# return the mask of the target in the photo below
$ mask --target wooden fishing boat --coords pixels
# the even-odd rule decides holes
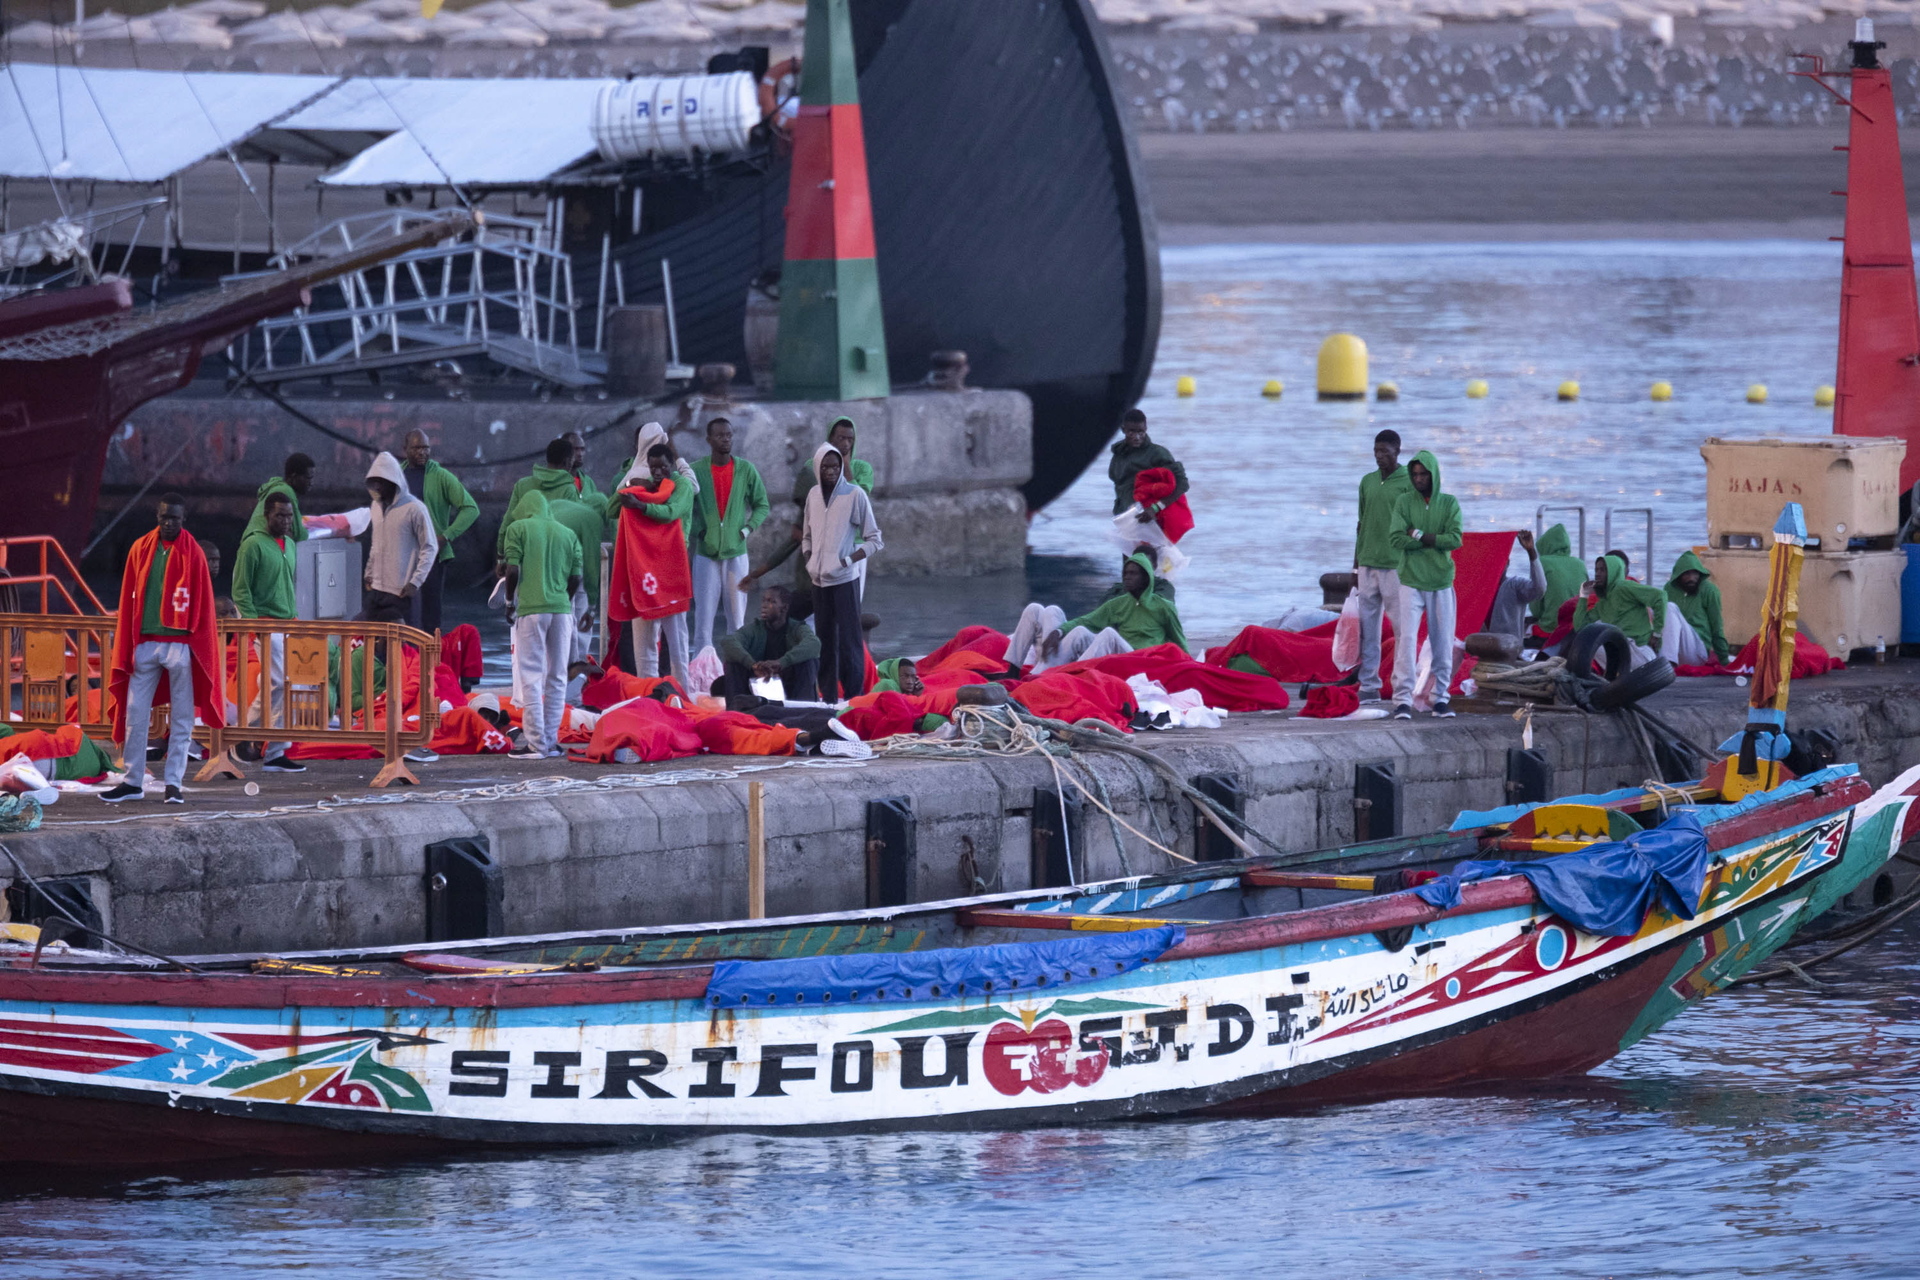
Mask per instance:
[[[0,1099],[12,1159],[122,1165],[232,1157],[314,1161],[468,1145],[638,1143],[724,1129],[793,1132],[1063,1124],[1140,1117],[1248,1112],[1560,1075],[1594,1067],[1782,942],[1807,914],[1876,871],[1916,828],[1920,769],[1873,796],[1852,766],[1832,767],[1726,804],[1712,785],[1627,791],[1471,816],[1463,829],[1296,858],[1200,864],[1175,875],[839,915],[343,953],[186,958],[188,968],[85,951],[15,953],[0,969]],[[1489,878],[1416,883],[1465,857],[1509,857]],[[1629,919],[1620,932],[1593,932],[1569,918],[1568,901]]]

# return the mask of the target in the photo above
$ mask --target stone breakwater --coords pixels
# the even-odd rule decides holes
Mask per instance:
[[[422,767],[420,793],[366,793],[371,764],[323,764],[299,779],[267,778],[257,799],[230,781],[194,788],[187,810],[113,811],[83,795],[61,801],[40,831],[8,840],[33,873],[85,886],[110,933],[169,954],[402,944],[427,937],[427,845],[460,837],[484,840],[502,880],[501,932],[511,934],[724,920],[746,914],[746,771],[765,782],[769,916],[852,910],[869,904],[869,802],[905,797],[915,852],[900,878],[913,902],[1035,886],[1036,827],[1058,826],[1053,770],[1039,757],[812,764],[713,757],[634,769],[557,766],[569,781],[495,757],[450,758]],[[1189,777],[1226,776],[1242,791],[1247,819],[1292,850],[1326,849],[1354,839],[1356,768],[1386,762],[1398,778],[1401,834],[1443,829],[1460,810],[1506,803],[1507,751],[1521,745],[1521,728],[1509,715],[1465,715],[1453,721],[1310,722],[1272,713],[1232,717],[1225,728],[1145,734],[1136,739]],[[1827,729],[1875,785],[1920,761],[1920,664],[1841,671],[1794,688],[1795,727]],[[1534,745],[1552,765],[1554,796],[1639,784],[1649,772],[1621,721],[1569,712],[1534,716]],[[1110,755],[1082,757],[1126,822],[1188,855],[1194,854],[1194,810],[1143,764]],[[1715,745],[1744,720],[1745,692],[1728,681],[1685,681],[1648,704],[1698,744]],[[1167,870],[1170,861],[1124,833],[1122,849],[1102,814],[1088,807],[1071,822],[1073,871],[1080,882]]]

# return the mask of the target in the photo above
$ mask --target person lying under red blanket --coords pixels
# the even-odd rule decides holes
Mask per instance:
[[[1834,657],[1807,635],[1796,636],[1791,674],[1793,679],[1804,679],[1846,667],[1845,660]],[[1726,665],[1675,666],[1676,675],[1686,677],[1726,676],[1752,673],[1757,654],[1758,637],[1751,639]]]
[[[1077,671],[1067,667],[1055,668],[1034,679],[1010,685],[1011,697],[1034,714],[1072,724],[1083,718],[1098,719],[1126,732],[1138,709],[1133,689],[1119,676],[1090,668],[1085,664],[1075,664],[1083,668]]]
[[[1178,647],[1171,644],[1070,664],[1053,670],[1075,675],[1090,670],[1125,679],[1139,673],[1172,692],[1192,690],[1200,694],[1209,707],[1238,712],[1285,709],[1290,703],[1289,695],[1276,679],[1197,662]]]
[[[683,690],[668,676],[650,678],[631,675],[611,664],[602,669],[588,668],[588,677],[581,690],[581,704],[591,709],[602,710],[638,697],[648,697],[664,687],[685,699]]]
[[[990,627],[977,625],[963,628],[951,639],[927,654],[919,663],[923,673],[938,669],[957,653],[971,651],[1002,662],[1004,668],[1010,637]]]

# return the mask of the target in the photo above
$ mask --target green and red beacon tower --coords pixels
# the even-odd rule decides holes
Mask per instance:
[[[776,394],[786,399],[837,400],[886,397],[890,386],[848,0],[808,0],[799,112],[792,126],[793,148],[775,371]]]

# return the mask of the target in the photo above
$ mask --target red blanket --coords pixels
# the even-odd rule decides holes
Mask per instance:
[[[1804,635],[1797,635],[1791,672],[1792,679],[1802,679],[1842,669],[1846,666],[1845,660],[1832,657],[1819,643]],[[1688,677],[1728,676],[1751,673],[1757,657],[1758,637],[1750,640],[1726,665],[1675,666],[1676,675]]]
[[[163,574],[160,623],[189,632],[180,638],[191,648],[193,683],[191,694],[196,712],[207,725],[225,725],[223,666],[216,629],[211,578],[205,554],[193,536],[183,530],[172,545]],[[136,541],[128,553],[118,606],[109,687],[113,702],[113,737],[117,741],[125,742],[125,704],[145,606],[145,588],[160,538],[157,527]],[[175,696],[164,673],[153,697],[154,706],[171,701]]]
[[[505,735],[469,706],[460,705],[443,714],[430,745],[432,750],[443,755],[465,755],[508,752],[510,744]]]
[[[924,699],[904,695],[890,690],[862,697],[862,705],[855,705],[837,719],[865,741],[873,741],[896,735],[916,732],[919,720],[930,711]]]
[[[1358,694],[1353,687],[1338,685],[1321,685],[1313,688],[1307,695],[1301,715],[1308,718],[1339,718],[1350,714],[1359,708]]]
[[[441,662],[451,668],[458,679],[480,680],[483,675],[481,639],[479,632],[472,624],[461,624],[444,635],[442,641]]]
[[[680,521],[657,521],[636,510],[623,506],[619,508],[618,531],[611,570],[612,576],[607,617],[615,622],[666,617],[691,610],[692,584],[685,535]],[[672,495],[676,481],[667,478],[655,490],[634,486],[619,491],[650,504],[665,503]]]
[[[648,678],[629,675],[615,666],[607,666],[601,675],[586,680],[582,686],[581,705],[593,710],[601,710],[637,697],[645,697],[661,686],[668,686],[674,693],[680,693],[678,685],[668,676]]]
[[[1134,485],[1134,500],[1144,508],[1165,499],[1175,491],[1177,479],[1172,471],[1166,468],[1149,468],[1136,473]],[[1186,495],[1183,494],[1160,511],[1154,519],[1171,542],[1177,543],[1195,526]]]
[[[569,751],[569,759],[595,763],[612,763],[617,750],[624,747],[633,749],[644,762],[692,756],[701,753],[704,745],[690,718],[680,711],[647,698],[643,698],[602,715],[585,751]]]
[[[1140,673],[1171,691],[1194,690],[1202,695],[1207,705],[1229,711],[1279,710],[1289,706],[1289,695],[1276,679],[1207,665],[1192,659],[1176,645],[1165,644],[1142,650],[1062,666],[1045,674],[1079,674],[1091,670],[1123,680]]]
[[[1086,664],[1075,664],[1077,672],[1065,667],[1053,669],[1034,679],[1011,686],[1012,697],[1036,715],[1058,719],[1072,724],[1083,718],[1099,719],[1125,731],[1138,710],[1134,694],[1123,678],[1098,670],[1088,669]]]
[[[1011,637],[986,626],[970,626],[962,629],[951,639],[926,655],[918,664],[924,680],[927,672],[938,668],[957,653],[964,651],[973,651],[1004,662]]]

